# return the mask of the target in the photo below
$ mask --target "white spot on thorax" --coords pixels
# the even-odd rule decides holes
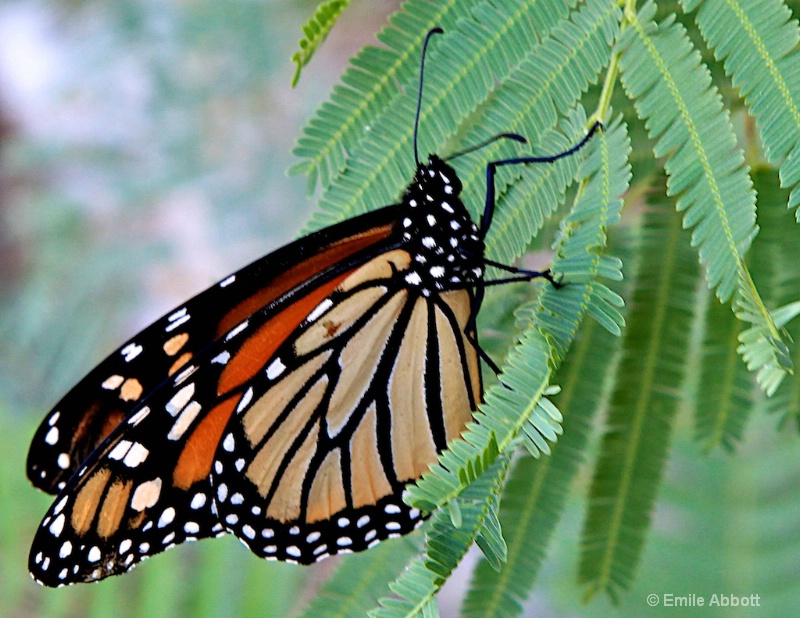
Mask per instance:
[[[429,236],[427,236],[422,239],[422,243],[426,248],[430,249],[435,247],[437,243],[436,243],[435,239]]]
[[[412,285],[418,285],[422,282],[420,275],[416,272],[413,271],[406,275],[405,280],[408,283]]]

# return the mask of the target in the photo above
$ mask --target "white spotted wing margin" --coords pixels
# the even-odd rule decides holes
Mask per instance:
[[[182,444],[164,439],[153,444],[150,424],[159,416],[169,416],[163,408],[156,410],[143,408],[130,417],[106,442],[89,457],[79,472],[69,480],[46,514],[34,538],[29,559],[29,570],[37,583],[55,587],[78,582],[90,582],[126,572],[143,560],[183,542],[225,533],[212,510],[209,477],[200,478],[186,487],[176,487],[172,464],[179,456]]]
[[[468,288],[425,295],[404,281],[411,258],[407,252],[398,249],[374,259],[353,273],[307,317],[254,380],[223,435],[212,473],[215,505],[223,525],[261,558],[308,564],[336,554],[365,550],[385,539],[406,534],[421,523],[422,515],[401,500],[406,485],[418,479],[452,439],[460,436],[481,398],[481,377],[476,351],[465,336],[473,296]],[[269,371],[278,363],[281,370]]]

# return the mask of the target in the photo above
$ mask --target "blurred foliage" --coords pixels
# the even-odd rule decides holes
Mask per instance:
[[[308,174],[324,207],[315,223],[334,217],[339,204],[361,210],[387,200],[411,168],[411,161],[396,161],[386,173],[387,182],[356,205],[352,190],[382,125],[391,136],[408,134],[417,67],[419,40],[430,25],[408,17],[422,6],[458,37],[481,37],[470,16],[492,19],[508,7],[506,0],[429,3],[409,0],[379,37],[386,47],[362,51],[342,81],[366,96],[352,98],[340,86],[306,127],[329,130],[337,114],[353,114],[339,141],[306,142],[299,125],[330,89],[344,59],[372,38],[396,3],[353,3],[310,62],[296,91],[289,91],[295,42],[319,3],[312,1],[95,2],[62,3],[21,0],[0,5],[0,449],[0,583],[6,614],[17,616],[218,616],[353,615],[375,606],[416,553],[424,534],[386,543],[367,553],[306,568],[260,561],[230,538],[184,546],[98,585],[49,590],[34,586],[25,571],[29,541],[50,499],[32,490],[23,476],[27,441],[51,403],[119,341],[207,284],[290,239],[305,223],[313,205],[305,195],[305,179],[283,175],[289,165]],[[663,182],[647,127],[619,84],[611,104],[628,125],[633,176],[622,223],[610,236],[610,251],[624,260],[626,281],[610,286],[627,300],[630,328],[616,339],[587,319],[555,380],[563,389],[553,400],[564,415],[564,434],[547,458],[514,458],[499,513],[508,546],[508,563],[498,571],[472,553],[439,595],[442,614],[608,616],[674,615],[680,609],[647,606],[647,594],[664,595],[759,594],[762,605],[741,615],[792,615],[800,599],[795,580],[800,564],[800,445],[797,436],[799,378],[790,375],[770,399],[762,396],[735,351],[742,325],[701,281],[697,261],[664,265],[667,250],[689,253],[690,236],[657,200],[648,206],[643,198]],[[695,2],[664,0],[655,5],[654,22],[669,28],[673,13],[709,70],[752,171],[761,230],[747,256],[747,267],[770,310],[800,297],[796,252],[798,230],[785,209],[790,191],[780,188],[778,161],[764,161],[758,126],[708,41],[715,35],[696,26]],[[638,380],[643,366],[630,359],[646,340],[670,355],[654,394],[664,418],[654,419],[656,444],[639,452],[652,485],[624,528],[633,540],[591,547],[615,482],[614,437],[630,429],[628,377]],[[498,50],[490,66],[477,57],[463,72],[486,70],[486,96],[452,90],[447,122],[461,123],[453,135],[428,124],[423,139],[453,147],[497,120]],[[480,322],[484,346],[501,360],[524,328],[513,312],[536,297],[531,285],[490,289]],[[574,195],[574,187],[529,246],[526,264],[541,268]],[[451,48],[448,56],[433,49],[430,90],[443,92],[456,73],[435,68],[473,58]],[[483,158],[460,161],[476,210],[482,204]],[[620,597],[616,606],[603,595],[583,605],[584,588],[575,582],[579,563],[584,581]],[[608,580],[590,551],[604,549],[619,571]],[[786,327],[795,367],[800,366],[798,320]],[[653,299],[654,281],[671,281],[669,305]],[[581,99],[587,110],[597,107],[603,75]],[[519,176],[501,181],[500,197],[513,201]],[[585,2],[552,0],[560,18]],[[732,615],[727,607],[703,607],[702,616]],[[300,163],[286,156],[300,135]],[[363,67],[380,66],[385,71],[370,77]],[[674,312],[648,321],[661,306]],[[797,19],[800,2],[786,2]]]

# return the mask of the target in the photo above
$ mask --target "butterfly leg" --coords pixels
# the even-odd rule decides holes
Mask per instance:
[[[480,237],[484,238],[491,224],[495,208],[495,192],[494,179],[497,168],[508,165],[539,163],[550,163],[573,154],[583,147],[597,130],[602,130],[603,124],[597,120],[582,139],[576,144],[564,151],[551,156],[533,157],[521,157],[495,161],[488,164],[486,170],[486,182],[487,188],[485,205],[480,227]]]

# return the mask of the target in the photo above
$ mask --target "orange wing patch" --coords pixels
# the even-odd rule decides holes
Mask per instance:
[[[196,427],[185,444],[173,472],[173,484],[177,487],[185,490],[191,487],[196,482],[206,478],[210,473],[215,451],[225,428],[235,408],[237,401],[237,397],[231,397],[216,405]]]

